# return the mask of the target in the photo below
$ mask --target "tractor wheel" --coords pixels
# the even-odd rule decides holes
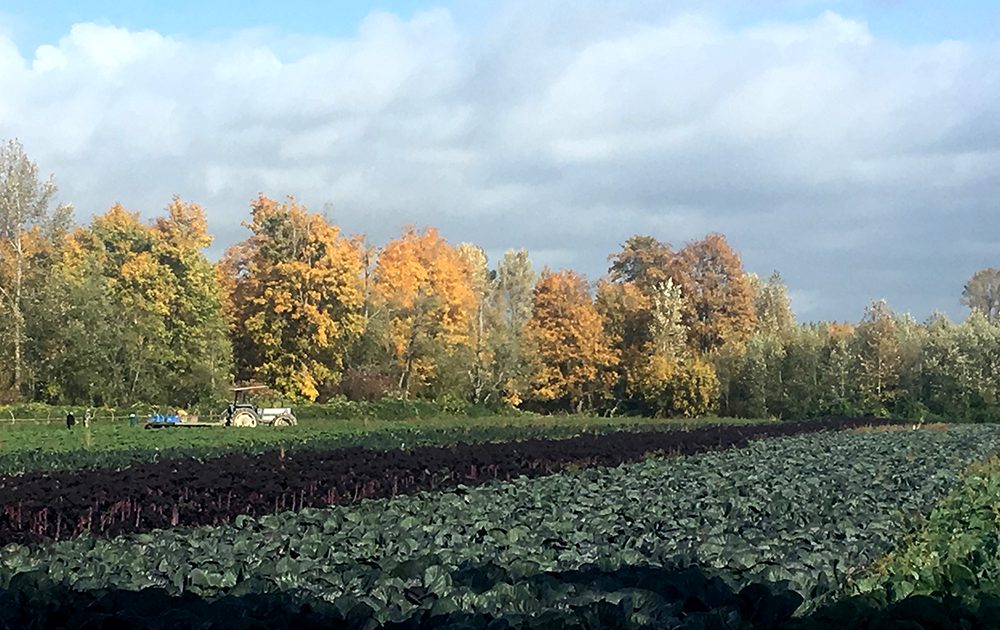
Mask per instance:
[[[276,417],[273,422],[273,426],[293,426],[297,425],[297,420],[294,415],[285,413],[287,414],[282,414]]]
[[[230,419],[230,425],[238,427],[256,427],[258,423],[257,416],[252,411],[244,410],[237,410]]]

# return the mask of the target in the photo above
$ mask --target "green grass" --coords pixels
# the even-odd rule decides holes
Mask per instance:
[[[145,449],[153,450],[207,447],[239,449],[243,447],[266,444],[281,445],[301,444],[345,436],[414,430],[429,431],[471,431],[483,429],[534,429],[543,433],[550,428],[555,435],[562,435],[568,430],[598,430],[640,428],[681,428],[711,424],[747,424],[765,422],[739,419],[714,419],[690,420],[627,418],[607,418],[588,416],[500,416],[466,417],[452,414],[401,420],[361,419],[303,419],[297,427],[229,428],[225,427],[179,428],[147,430],[141,425],[131,428],[127,421],[94,421],[89,428],[79,424],[69,431],[62,422],[41,423],[21,422],[0,424],[0,453],[31,451],[63,452],[80,450],[103,451]]]
[[[143,427],[149,409],[96,409],[96,418],[89,427],[82,427],[83,409],[34,404],[0,408],[0,476],[35,470],[77,470],[95,468],[120,468],[139,462],[167,458],[208,458],[236,451],[255,453],[276,449],[332,449],[356,446],[384,449],[429,445],[446,445],[462,442],[490,442],[542,438],[565,438],[587,432],[647,429],[671,429],[712,424],[750,424],[764,421],[709,418],[696,420],[625,417],[612,418],[583,415],[544,416],[509,410],[497,411],[460,402],[384,400],[372,402],[333,401],[322,404],[297,405],[293,408],[299,420],[299,426],[242,428],[214,427],[169,428],[148,430]],[[66,429],[63,417],[72,408],[79,422],[73,430]],[[135,412],[140,419],[138,427],[129,426],[128,411]]]
[[[127,421],[96,421],[89,427],[77,426],[70,431],[61,423],[0,423],[0,475],[17,475],[28,471],[49,470],[120,469],[135,463],[160,459],[209,458],[236,451],[252,454],[278,449],[335,449],[349,447],[392,449],[431,445],[449,445],[457,443],[497,442],[538,438],[567,438],[584,433],[604,433],[623,430],[673,430],[720,423],[747,424],[767,421],[717,419],[687,420],[659,420],[636,418],[604,418],[589,416],[473,416],[441,414],[393,420],[361,417],[352,419],[307,417],[294,427],[267,427],[245,428],[214,427],[146,429],[141,426],[130,427]]]

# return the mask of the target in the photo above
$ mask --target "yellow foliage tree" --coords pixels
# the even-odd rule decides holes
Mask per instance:
[[[619,360],[605,333],[601,316],[592,302],[586,282],[579,274],[571,271],[563,271],[555,273],[544,272],[535,287],[532,312],[528,325],[528,337],[536,349],[538,362],[531,382],[533,398],[538,401],[580,411],[587,406],[593,406],[608,395],[616,377],[614,369]]]
[[[687,306],[679,286],[669,278],[660,283],[646,286],[644,291],[631,281],[602,284],[598,292],[598,305],[604,319],[605,329],[620,353],[621,361],[617,394],[628,402],[631,407],[644,413],[666,416],[693,416],[704,415],[714,410],[719,392],[719,385],[714,368],[696,355],[687,346],[688,331],[682,320]]]
[[[162,264],[153,253],[154,234],[151,229],[140,221],[139,212],[130,212],[117,203],[104,214],[95,217],[89,229],[77,232],[74,237],[84,241],[83,249],[95,253],[111,299],[127,324],[123,341],[125,363],[128,367],[127,382],[124,390],[129,399],[138,398],[148,399],[148,380],[152,379],[159,365],[169,354],[169,338],[166,321],[177,289],[169,269]]]
[[[344,356],[351,344],[363,331],[364,293],[362,283],[363,268],[361,251],[358,243],[341,235],[337,227],[328,223],[321,215],[309,212],[290,198],[285,204],[261,195],[251,203],[250,238],[230,248],[220,265],[229,294],[227,310],[230,314],[238,372],[241,377],[263,380],[291,398],[315,400],[323,390],[336,382],[343,367]]]
[[[376,263],[372,292],[375,305],[388,320],[388,340],[396,368],[398,387],[404,396],[408,396],[413,390],[428,386],[439,370],[439,364],[449,354],[460,348],[468,349],[473,345],[474,331],[478,300],[474,285],[474,273],[458,248],[451,246],[432,228],[419,233],[410,227],[401,237],[390,242],[381,252]]]
[[[150,225],[141,222],[139,215],[117,204],[93,220],[89,228],[79,228],[66,241],[57,275],[68,293],[83,291],[102,303],[125,322],[114,335],[105,334],[99,349],[101,365],[121,365],[114,374],[105,374],[104,381],[119,381],[114,385],[90,387],[96,397],[125,403],[142,400],[182,405],[215,398],[230,376],[231,348],[222,313],[221,293],[213,267],[202,250],[211,244],[204,211],[197,203],[186,203],[175,197],[163,216]],[[75,306],[93,318],[99,307]]]
[[[696,356],[671,357],[662,355],[652,355],[647,362],[640,365],[635,386],[641,394],[649,410],[657,415],[694,417],[707,415],[715,410],[719,395],[719,382],[712,364]]]

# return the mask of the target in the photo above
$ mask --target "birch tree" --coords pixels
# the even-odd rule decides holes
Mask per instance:
[[[43,236],[51,234],[68,225],[71,209],[68,205],[52,206],[57,190],[53,177],[40,180],[38,166],[30,160],[19,140],[9,140],[0,147],[0,275],[0,296],[10,332],[8,341],[12,367],[11,388],[17,398],[24,394],[25,366],[25,316],[24,307],[26,279],[31,265],[26,236],[29,230],[36,230]]]

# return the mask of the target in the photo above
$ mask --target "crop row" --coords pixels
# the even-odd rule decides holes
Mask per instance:
[[[113,535],[159,528],[227,523],[239,515],[257,516],[435,489],[553,473],[569,465],[606,466],[640,460],[653,450],[685,455],[743,445],[754,439],[793,435],[862,424],[867,420],[830,419],[823,421],[753,426],[712,426],[690,431],[630,432],[580,436],[563,440],[536,439],[510,443],[488,443],[378,451],[362,448],[345,448],[332,451],[270,452],[257,455],[234,453],[203,461],[177,460],[141,463],[119,471],[100,469],[81,474],[70,472],[33,472],[14,477],[0,477],[0,542],[59,540],[82,534]]]
[[[785,619],[806,599],[805,611],[842,590],[847,578],[885,553],[942,498],[958,485],[963,468],[1000,450],[1000,426],[957,426],[944,431],[841,432],[754,442],[738,449],[528,479],[258,518],[239,517],[231,525],[141,534],[113,539],[79,538],[41,546],[7,546],[0,555],[4,586],[38,572],[74,590],[159,588],[176,595],[186,591],[208,597],[291,591],[325,599],[339,610],[383,623],[402,622],[420,615],[469,614],[489,617],[533,615],[539,618],[580,607],[607,601],[610,615],[624,615],[633,626],[677,627],[695,612],[717,611],[721,619],[748,614],[746,584],[783,584],[798,595],[758,598],[770,614]],[[695,561],[723,580],[678,578]]]
[[[463,443],[506,442],[530,439],[561,439],[583,435],[596,435],[624,431],[682,430],[694,428],[688,423],[671,422],[634,424],[623,422],[612,423],[584,422],[569,417],[564,423],[541,422],[537,424],[503,425],[470,424],[466,426],[394,427],[348,433],[336,420],[291,429],[260,427],[251,432],[222,429],[190,429],[149,431],[118,425],[96,425],[86,430],[67,431],[53,426],[41,426],[9,430],[0,428],[0,475],[16,475],[34,471],[120,469],[144,462],[190,459],[209,459],[235,452],[254,455],[277,452],[318,451],[355,447],[383,450],[429,446],[446,446]]]

